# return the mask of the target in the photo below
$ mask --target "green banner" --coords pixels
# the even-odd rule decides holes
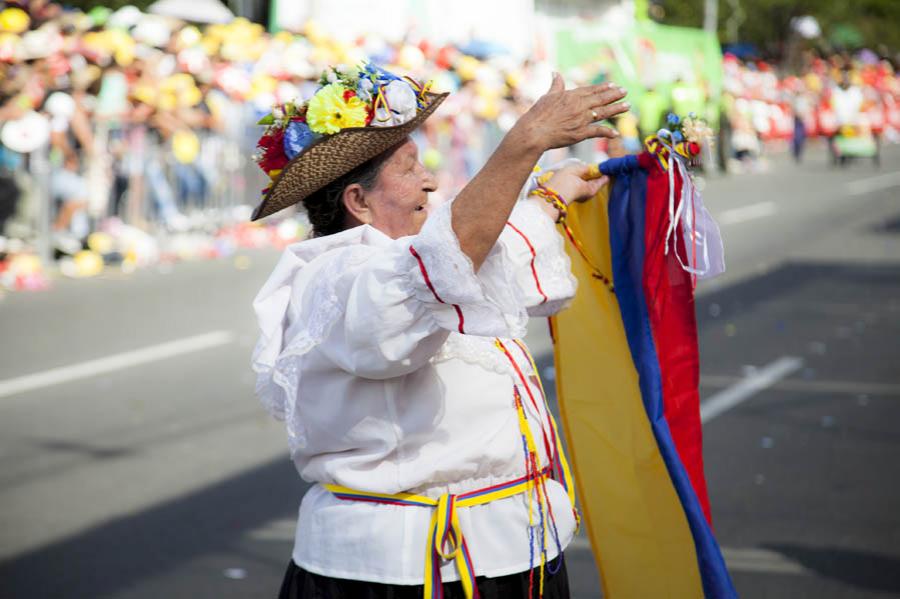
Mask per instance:
[[[721,48],[715,35],[700,29],[667,26],[648,20],[638,20],[626,28],[605,26],[597,23],[582,23],[558,28],[555,35],[556,61],[559,70],[566,74],[576,70],[595,82],[608,78],[627,88],[631,103],[637,105],[648,89],[652,89],[676,110],[681,105],[699,113],[715,127],[718,123],[723,77]]]

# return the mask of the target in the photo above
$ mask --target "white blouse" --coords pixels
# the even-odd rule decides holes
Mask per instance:
[[[308,482],[338,484],[358,490],[391,494],[406,491],[437,498],[444,493],[462,493],[525,476],[523,443],[513,398],[513,384],[524,387],[508,357],[494,345],[499,337],[509,350],[536,402],[523,401],[543,467],[550,462],[541,440],[550,425],[535,373],[523,351],[512,340],[523,335],[528,316],[547,316],[560,310],[575,293],[576,283],[556,227],[533,198],[518,202],[502,235],[477,273],[459,246],[450,224],[450,201],[432,213],[418,235],[393,240],[369,225],[289,245],[253,303],[262,331],[253,354],[257,396],[275,417],[285,420],[291,456],[302,478]],[[431,508],[340,500],[317,483],[307,492],[300,506],[292,559],[306,570],[327,576],[396,584],[422,584]],[[538,530],[531,549],[526,494],[522,494],[458,511],[476,574],[494,577],[527,570],[539,564]],[[565,489],[555,481],[546,482],[560,547],[564,549],[574,535],[574,516]],[[459,580],[454,564],[446,561],[441,568],[443,581]],[[549,560],[559,553],[553,534],[547,542]]]

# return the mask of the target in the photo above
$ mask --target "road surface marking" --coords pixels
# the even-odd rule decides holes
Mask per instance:
[[[297,523],[297,518],[283,518],[269,521],[259,527],[249,531],[246,536],[250,539],[260,541],[287,542],[295,540],[295,531]]]
[[[757,548],[733,548],[723,547],[722,552],[729,569],[733,571],[785,574],[812,575],[810,571],[799,563],[775,551]]]
[[[784,356],[744,378],[732,386],[718,393],[701,403],[700,409],[702,422],[707,422],[744,401],[801,368],[803,364],[802,358]]]
[[[899,171],[853,181],[846,184],[848,194],[853,196],[860,195],[893,187],[900,186],[900,171]]]
[[[756,548],[734,548],[722,547],[722,553],[730,571],[782,574],[811,575],[810,571],[799,563],[788,558],[777,552],[769,550]],[[576,536],[565,550],[568,552],[592,551],[590,544],[586,537]]]
[[[778,382],[772,385],[773,389],[788,391],[815,393],[868,394],[873,395],[900,395],[900,384],[860,382],[856,381],[812,380],[789,380]],[[700,385],[711,387],[727,387],[743,380],[738,377],[711,375],[701,375]]]
[[[723,225],[728,225],[741,223],[769,216],[778,211],[775,202],[767,201],[725,211],[719,216],[718,221]]]
[[[214,331],[208,333],[117,354],[102,358],[0,381],[0,398],[66,382],[86,378],[188,353],[202,350],[230,343],[235,335],[228,331]]]

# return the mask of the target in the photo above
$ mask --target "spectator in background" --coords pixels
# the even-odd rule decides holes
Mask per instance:
[[[630,153],[635,154],[641,151],[643,142],[639,132],[638,119],[629,111],[618,116],[614,122],[616,128],[619,133],[624,153]]]
[[[687,115],[691,113],[699,115],[705,114],[706,98],[702,87],[697,81],[689,82],[680,77],[676,81],[671,91],[672,99],[671,97],[672,108],[675,114],[682,115]]]
[[[53,223],[53,230],[62,233],[68,233],[78,239],[83,239],[89,232],[85,211],[88,205],[88,199],[86,195],[87,187],[85,179],[79,173],[80,162],[75,154],[69,153],[64,158],[62,165],[52,170],[50,180],[50,193],[56,209],[56,217]],[[72,227],[73,219],[76,215],[80,217]]]
[[[863,114],[862,110],[864,97],[861,88],[851,82],[850,72],[846,69],[841,72],[840,82],[832,91],[831,102],[837,121],[839,127],[852,126],[858,125]]]
[[[791,100],[791,106],[793,117],[792,155],[796,163],[801,163],[807,136],[807,124],[810,120],[813,107],[811,99],[802,81],[798,80],[793,94]]]
[[[638,124],[641,140],[656,133],[662,124],[664,116],[669,110],[671,102],[666,98],[653,86],[649,86],[644,94],[639,97],[636,104],[639,119]]]
[[[54,231],[71,233],[76,239],[83,239],[88,235],[90,228],[86,211],[88,206],[88,185],[83,175],[83,164],[87,162],[93,150],[93,139],[90,119],[84,107],[75,102],[72,96],[64,92],[56,91],[49,95],[44,105],[44,110],[50,118],[51,164],[55,166],[51,169],[50,186],[51,197],[57,207],[53,227]]]

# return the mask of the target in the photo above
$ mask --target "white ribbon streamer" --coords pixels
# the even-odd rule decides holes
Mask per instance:
[[[719,268],[714,268],[710,260],[709,239],[702,226],[697,226],[698,203],[712,229],[711,233],[716,236],[721,255],[721,240],[718,236],[718,228],[703,206],[701,197],[694,184],[683,158],[675,152],[674,147],[658,138],[660,143],[669,153],[667,166],[669,185],[669,200],[668,205],[669,221],[664,244],[664,254],[668,255],[669,246],[672,245],[672,250],[683,270],[700,278],[711,277],[724,271],[724,260]],[[680,223],[685,243],[686,263],[677,251],[676,231]],[[681,175],[682,183],[676,205],[675,180],[675,168]],[[686,194],[690,199],[690,210],[686,206]],[[700,263],[693,257],[699,253]]]

